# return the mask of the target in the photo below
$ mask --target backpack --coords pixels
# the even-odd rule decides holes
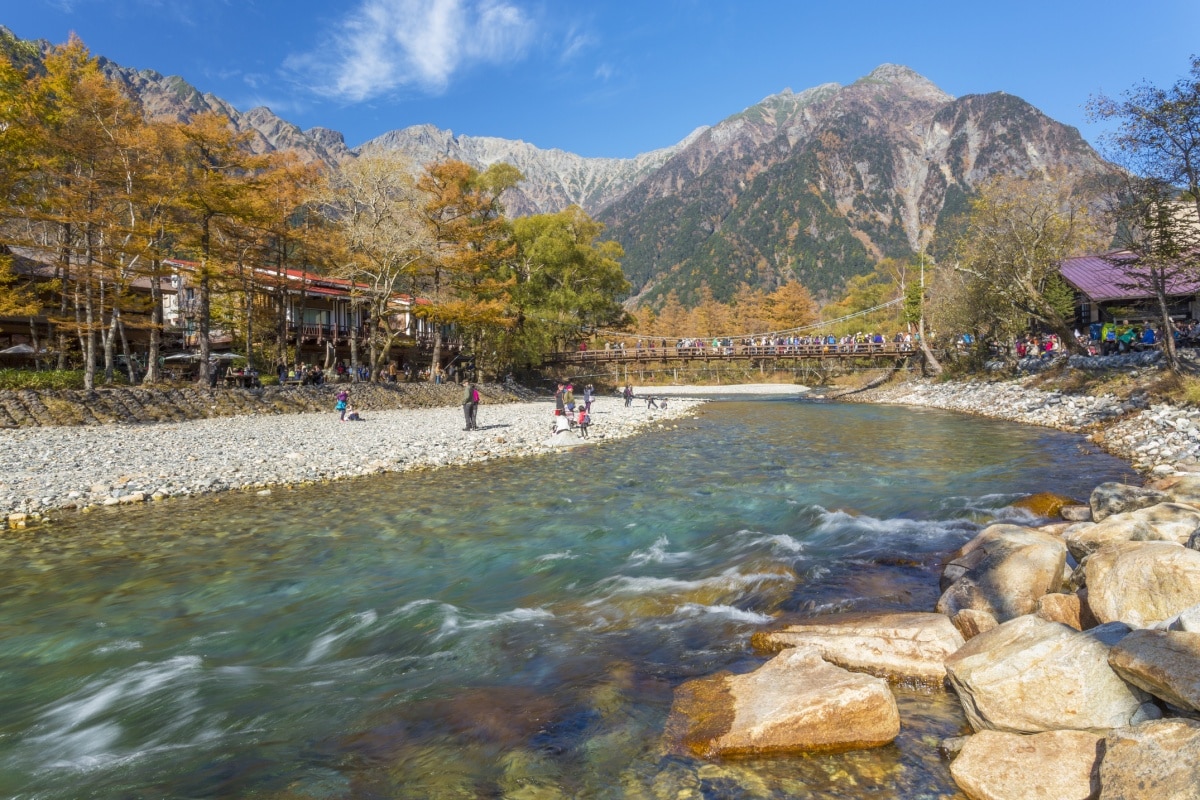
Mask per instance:
[[[472,389],[471,396],[471,402],[477,404],[480,402],[480,396],[477,389]]]

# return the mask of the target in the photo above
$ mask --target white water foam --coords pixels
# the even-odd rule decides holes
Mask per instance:
[[[952,538],[960,539],[975,534],[980,528],[980,524],[968,519],[932,520],[918,520],[903,518],[881,519],[864,515],[856,515],[841,511],[831,511],[815,506],[820,515],[814,534],[821,535],[851,533],[870,536],[873,540],[884,537],[909,536],[924,540]]]
[[[768,545],[774,553],[799,554],[805,550],[805,544],[791,536],[784,534],[764,534],[759,531],[745,529],[737,531],[737,535],[745,537],[755,537],[745,539],[743,543],[746,548]]]
[[[554,618],[554,614],[544,609],[519,608],[486,617],[468,617],[464,615],[456,608],[449,606],[450,610],[434,638],[441,639],[462,631],[479,630],[506,624],[545,620]]]
[[[165,747],[163,740],[189,723],[198,710],[194,684],[203,663],[199,656],[178,656],[159,663],[140,662],[112,679],[92,681],[76,693],[48,708],[32,729],[38,732],[28,739],[31,760],[42,763],[45,768],[88,771],[135,759]],[[102,717],[122,706],[134,703],[146,703],[158,692],[165,692],[178,708],[169,725],[152,740],[144,743],[132,752],[118,752],[124,730],[118,723]]]
[[[343,630],[337,630],[341,623],[330,627],[315,639],[302,663],[310,664],[324,657],[336,643],[340,642],[373,625],[379,619],[377,614],[373,609],[351,615],[348,626]]]
[[[726,604],[708,605],[690,603],[679,606],[674,613],[679,617],[692,618],[707,616],[716,616],[726,618],[738,622],[757,624],[765,624],[773,622],[775,618],[771,615],[740,609]]]
[[[634,551],[628,558],[628,563],[633,566],[644,566],[648,564],[677,564],[682,563],[690,559],[693,555],[688,551],[684,551],[673,553],[666,551],[670,540],[665,536],[661,536],[649,549],[642,551]]]
[[[564,552],[545,554],[534,559],[535,563],[562,560],[573,560],[578,558],[578,555],[574,554],[569,550]]]

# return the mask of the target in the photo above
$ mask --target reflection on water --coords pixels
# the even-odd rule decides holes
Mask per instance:
[[[247,496],[208,498],[68,518],[50,527],[18,533],[0,546],[0,702],[0,795],[43,798],[106,797],[432,798],[437,797],[957,797],[935,744],[964,725],[956,700],[942,692],[898,692],[905,728],[894,746],[843,755],[705,763],[664,755],[658,742],[675,685],[720,669],[754,667],[748,635],[780,614],[857,609],[930,609],[935,599],[937,560],[1020,494],[1051,490],[1082,497],[1097,482],[1123,477],[1123,464],[1087,451],[1077,437],[935,412],[758,400],[712,404],[697,418],[640,438],[541,458]]]

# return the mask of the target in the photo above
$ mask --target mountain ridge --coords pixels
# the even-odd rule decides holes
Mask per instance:
[[[694,302],[706,284],[718,299],[728,299],[742,283],[769,289],[796,278],[821,297],[831,298],[848,278],[868,272],[880,257],[903,257],[939,247],[939,232],[966,210],[968,200],[984,182],[997,174],[1054,175],[1081,182],[1113,171],[1074,128],[1056,122],[1020,98],[1001,92],[952,96],[909,67],[885,63],[850,84],[825,83],[796,92],[786,88],[689,135],[676,144],[628,158],[585,157],[559,149],[544,149],[520,140],[459,134],[425,123],[387,132],[351,149],[338,131],[318,126],[304,131],[262,106],[242,112],[214,94],[203,93],[179,77],[125,67],[98,56],[102,70],[140,100],[148,117],[185,121],[202,112],[224,113],[236,130],[249,133],[254,151],[294,150],[303,159],[332,166],[378,149],[400,150],[418,166],[435,160],[457,158],[481,169],[503,160],[518,168],[526,178],[503,198],[511,216],[554,212],[576,203],[607,226],[606,235],[625,247],[624,269],[634,288],[633,302],[660,303],[671,290],[686,303]],[[24,42],[0,26],[0,52],[46,53],[49,42]]]

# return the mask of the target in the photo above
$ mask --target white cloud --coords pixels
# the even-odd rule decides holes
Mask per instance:
[[[289,58],[285,66],[311,75],[315,79],[314,88],[318,93],[354,102],[369,100],[401,87],[414,87],[429,93],[441,93],[457,72],[476,64],[505,64],[523,58],[533,39],[534,23],[521,8],[505,0],[363,0],[358,8],[340,22],[328,46],[317,53]]]
[[[596,44],[596,39],[589,34],[573,28],[567,32],[562,52],[561,51],[560,60],[565,63],[571,61],[582,53]]]

